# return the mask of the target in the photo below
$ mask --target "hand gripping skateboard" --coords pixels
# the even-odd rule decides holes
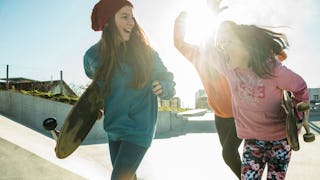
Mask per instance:
[[[306,132],[303,136],[304,141],[307,142],[311,142],[315,140],[315,136],[314,134],[310,132],[309,123],[309,109],[310,107],[308,103],[301,102],[297,104],[296,105],[293,99],[292,100],[291,93],[289,92],[284,90],[283,93],[282,102],[281,100],[281,105],[285,112],[286,130],[287,137],[289,144],[294,151],[298,151],[300,148],[298,136],[302,126],[303,126]],[[299,116],[299,113],[301,113],[302,117]]]
[[[65,158],[71,154],[79,147],[83,140],[84,140],[96,121],[99,117],[99,113],[102,106],[103,105],[102,98],[98,85],[95,81],[93,81],[79,99],[68,114],[63,124],[60,132],[55,129],[57,126],[57,122],[55,118],[51,117],[48,118],[43,121],[43,126],[46,130],[50,131],[56,141],[56,145],[55,150],[56,156],[61,159]]]

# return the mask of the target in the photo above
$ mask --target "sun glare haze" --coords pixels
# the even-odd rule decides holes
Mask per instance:
[[[186,34],[185,41],[192,44],[199,44],[205,41],[206,41],[214,36],[214,32],[219,22],[217,18],[215,18],[213,14],[209,9],[206,4],[206,0],[201,0],[203,1],[188,1],[189,3],[187,6],[186,11],[188,14],[188,16],[186,20]]]
[[[134,4],[134,13],[139,23],[147,34],[153,48],[158,51],[161,58],[169,71],[173,72],[176,83],[176,95],[181,98],[184,107],[194,107],[195,92],[203,87],[197,73],[192,64],[181,55],[173,45],[173,27],[175,19],[182,10],[188,13],[186,41],[192,44],[198,44],[213,36],[217,25],[222,20],[231,20],[239,23],[269,26],[287,26],[286,33],[290,46],[287,51],[288,57],[284,64],[302,76],[307,81],[309,88],[316,88],[320,87],[317,73],[320,65],[319,56],[319,44],[320,39],[319,29],[320,5],[319,0],[222,0],[221,6],[228,6],[228,8],[220,14],[218,20],[209,10],[205,0],[132,0]],[[90,19],[92,8],[98,0],[83,1],[75,3],[71,1],[44,1],[36,0],[24,1],[0,0],[0,52],[1,56],[0,65],[0,78],[6,78],[6,66],[9,65],[9,77],[21,77],[43,81],[60,79],[60,71],[63,71],[63,78],[68,84],[87,85],[90,81],[83,71],[83,56],[86,50],[101,38],[101,33],[92,31]]]

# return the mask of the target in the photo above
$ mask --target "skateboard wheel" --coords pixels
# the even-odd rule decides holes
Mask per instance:
[[[304,141],[307,142],[313,142],[315,139],[315,135],[312,133],[307,133],[303,135]]]
[[[49,131],[54,130],[57,126],[57,122],[55,118],[48,118],[43,121],[43,125],[44,129],[48,130]]]
[[[302,112],[307,110],[310,109],[310,105],[309,104],[304,102],[301,102],[297,104],[298,111]]]

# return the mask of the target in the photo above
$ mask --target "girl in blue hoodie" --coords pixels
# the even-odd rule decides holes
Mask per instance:
[[[84,68],[87,76],[92,79],[97,78],[104,98],[104,128],[107,133],[109,141],[109,149],[113,168],[111,180],[127,180],[136,179],[135,173],[154,137],[158,107],[157,96],[163,99],[169,99],[173,97],[175,93],[173,77],[172,73],[168,72],[156,51],[152,49],[143,31],[133,16],[132,10],[133,6],[132,3],[126,0],[100,0],[93,9],[91,18],[93,31],[102,31],[102,36],[99,42],[88,49],[84,56]]]

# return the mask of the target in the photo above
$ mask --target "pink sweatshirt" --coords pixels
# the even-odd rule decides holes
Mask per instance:
[[[232,69],[228,66],[227,59],[216,51],[216,49],[212,47],[208,49],[205,52],[207,59],[209,55],[212,61],[210,64],[225,76],[229,84],[232,96],[232,106],[235,119],[238,137],[244,139],[252,139],[265,140],[269,141],[282,139],[286,137],[285,125],[285,121],[283,117],[283,112],[281,108],[282,90],[290,90],[298,101],[309,102],[309,95],[306,83],[300,76],[277,61],[276,67],[274,71],[274,77],[265,79],[260,78],[250,69]]]

